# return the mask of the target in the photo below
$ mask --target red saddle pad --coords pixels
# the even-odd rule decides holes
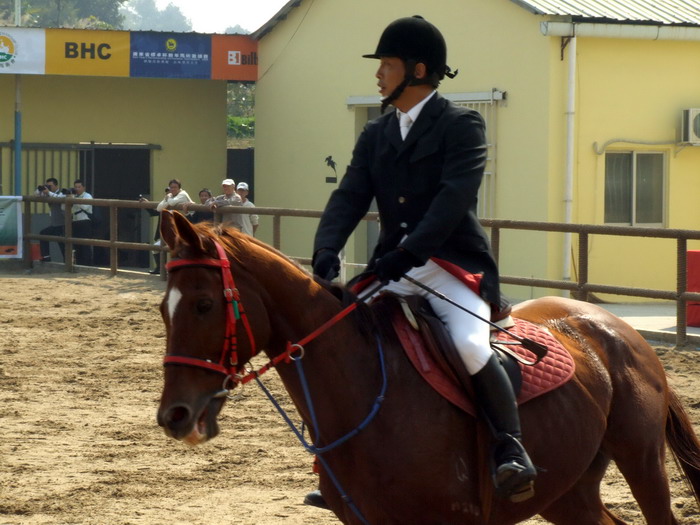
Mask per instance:
[[[515,318],[515,326],[508,330],[515,335],[527,338],[547,346],[549,352],[537,365],[529,366],[519,363],[521,370],[523,383],[517,399],[519,405],[556,388],[567,382],[574,375],[575,367],[573,359],[569,353],[546,329],[527,321]],[[413,328],[397,309],[392,318],[394,328],[411,362],[428,383],[440,394],[455,405],[474,416],[476,411],[472,400],[468,397],[464,388],[455,380],[453,375],[444,371],[426,347],[419,332]],[[535,360],[534,354],[519,345],[509,345],[509,348],[531,362]],[[499,332],[498,341],[510,342],[516,340],[505,334]]]

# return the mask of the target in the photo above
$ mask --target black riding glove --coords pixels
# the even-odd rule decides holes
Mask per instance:
[[[413,254],[401,248],[398,248],[391,251],[376,261],[374,271],[379,280],[383,282],[394,281],[399,281],[402,276],[412,268],[421,264],[421,261],[416,258]]]
[[[339,275],[340,267],[340,260],[337,253],[333,250],[329,249],[321,249],[315,253],[312,261],[313,273],[318,276],[329,281],[331,281]]]

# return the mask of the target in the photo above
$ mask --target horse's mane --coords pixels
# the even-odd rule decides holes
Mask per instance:
[[[213,246],[213,241],[217,241],[226,251],[228,255],[238,263],[245,267],[246,261],[243,255],[252,253],[251,247],[276,258],[289,265],[294,269],[312,279],[325,290],[339,300],[342,307],[346,307],[357,301],[357,297],[348,287],[326,281],[313,275],[300,264],[282,252],[258,239],[242,233],[234,227],[223,224],[214,224],[210,222],[203,222],[192,225],[196,231],[211,242],[212,257],[216,255]],[[360,302],[352,315],[359,329],[367,337],[374,333],[374,327],[380,327],[382,323],[378,323],[371,308],[365,302]]]
[[[283,260],[303,272],[308,273],[301,265],[286,255],[275,248],[261,241],[254,237],[244,234],[236,228],[222,223],[218,224],[214,224],[210,222],[203,222],[192,225],[199,234],[213,242],[216,241],[224,247],[229,255],[240,264],[245,265],[245,260],[241,255],[245,253],[251,253],[250,250],[251,245]],[[216,253],[212,250],[212,254]]]
[[[339,300],[343,308],[349,306],[353,303],[357,302],[357,306],[352,315],[358,328],[365,338],[370,339],[376,333],[381,333],[383,324],[379,322],[375,316],[375,310],[366,303],[362,301],[358,301],[357,295],[346,286],[332,283],[314,276],[314,280],[321,286]]]

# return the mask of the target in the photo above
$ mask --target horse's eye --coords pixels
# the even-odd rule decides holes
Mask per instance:
[[[199,314],[203,314],[207,313],[212,309],[213,305],[213,301],[210,299],[202,299],[197,302],[197,303],[196,307]]]

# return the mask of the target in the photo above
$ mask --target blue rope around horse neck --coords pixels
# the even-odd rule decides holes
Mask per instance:
[[[345,492],[342,486],[323,456],[323,454],[343,444],[367,427],[377,414],[385,397],[388,382],[383,348],[379,337],[377,334],[377,345],[382,376],[382,385],[379,393],[375,399],[372,407],[369,413],[357,427],[335,441],[328,445],[321,447],[309,443],[304,436],[305,430],[304,423],[299,430],[287,413],[262,382],[259,377],[254,378],[259,386],[307,451],[317,456],[327,474],[340,494],[343,500],[363,524],[369,524],[352,500]],[[296,359],[295,362],[314,430],[316,436],[320,436],[319,428],[316,414],[303,367],[302,359]]]

